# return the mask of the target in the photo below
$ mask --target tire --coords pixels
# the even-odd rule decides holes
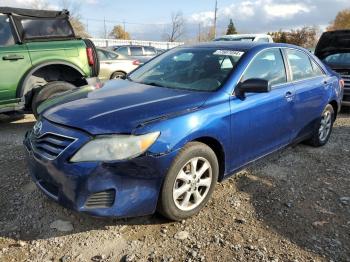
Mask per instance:
[[[96,47],[93,42],[89,39],[84,39],[84,41],[86,45],[87,48],[91,48],[92,50],[94,61],[95,61],[93,66],[92,67],[92,77],[98,77],[100,70],[100,63],[99,58]]]
[[[197,142],[190,142],[183,148],[173,162],[165,178],[159,197],[157,209],[162,215],[171,220],[178,221],[188,218],[198,213],[206,204],[210,198],[213,192],[218,179],[219,167],[217,158],[213,150],[205,144]],[[195,170],[198,171],[194,173],[192,168],[195,164],[195,160],[197,160]],[[202,167],[206,171],[202,174],[198,174]],[[206,169],[205,169],[208,165],[210,166]]]
[[[67,82],[61,81],[53,81],[55,82],[50,82],[39,89],[35,93],[32,100],[32,112],[37,119],[38,115],[38,114],[37,110],[40,104],[46,100],[66,91],[72,90],[76,88],[77,87]]]
[[[312,137],[306,142],[312,146],[317,147],[319,147],[324,146],[328,141],[332,132],[332,130],[335,118],[335,114],[332,105],[328,104],[323,111],[319,121],[315,127]]]
[[[118,72],[114,72],[111,76],[110,78],[111,80],[114,79],[125,79],[126,75],[126,73],[119,71]]]

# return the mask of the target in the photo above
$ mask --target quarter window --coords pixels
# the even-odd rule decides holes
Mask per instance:
[[[142,47],[130,47],[131,56],[143,56],[143,52]]]
[[[268,81],[271,86],[283,83],[287,81],[286,73],[284,64],[280,49],[274,48],[262,52],[255,57],[251,64],[250,64],[242,77],[242,82],[249,79],[263,79]]]
[[[314,76],[320,76],[324,75],[324,73],[321,69],[320,67],[315,61],[311,60],[312,65],[314,74]]]
[[[144,47],[144,49],[145,55],[150,56],[156,55],[156,51],[154,47],[146,47],[148,46]]]
[[[287,53],[287,57],[292,73],[292,80],[295,81],[304,79],[309,78],[315,76],[315,73],[309,57],[306,53],[302,52],[303,51],[287,49],[286,51]]]
[[[0,46],[7,46],[14,45],[15,43],[12,33],[10,24],[8,16],[4,15],[0,15]]]

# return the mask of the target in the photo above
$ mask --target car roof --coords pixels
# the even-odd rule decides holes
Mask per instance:
[[[271,47],[289,47],[303,49],[303,48],[294,45],[278,43],[271,43],[249,42],[236,42],[220,41],[217,41],[213,42],[208,42],[191,45],[183,45],[179,47],[182,48],[216,48],[229,49],[237,51],[243,51],[245,52],[251,49],[260,47],[261,49]]]
[[[41,10],[33,9],[15,8],[11,7],[0,7],[0,13],[7,14],[13,14],[21,16],[25,16],[41,18],[53,18],[68,17],[69,15],[69,11],[65,10],[65,9],[61,11]]]

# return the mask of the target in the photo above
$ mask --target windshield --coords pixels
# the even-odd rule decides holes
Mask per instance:
[[[334,54],[327,56],[324,60],[327,64],[342,65],[350,66],[350,53],[337,53],[339,54]]]
[[[241,57],[244,53],[240,51],[228,50],[224,50],[216,48],[176,48],[157,57],[135,71],[128,77],[129,80],[140,83],[170,88],[203,91],[215,91],[223,84]]]

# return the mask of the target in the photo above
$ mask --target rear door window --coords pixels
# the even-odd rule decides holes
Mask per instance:
[[[130,50],[131,56],[143,56],[143,52],[142,47],[130,47]]]
[[[15,44],[15,42],[13,37],[11,28],[8,16],[6,15],[1,15],[0,13],[0,46],[10,46]]]
[[[256,56],[247,69],[243,75],[241,81],[243,82],[249,79],[263,79],[268,81],[271,86],[284,83],[287,81],[285,67],[281,53],[280,49],[276,48],[272,48],[262,52]]]
[[[292,74],[292,81],[296,81],[309,78],[315,76],[315,72],[308,55],[302,51],[297,50],[293,49],[287,49],[286,51],[289,64],[291,68]]]
[[[20,20],[23,30],[22,34],[25,39],[48,38],[64,38],[73,37],[74,33],[70,24],[67,19],[53,19],[47,18],[43,19],[43,18],[38,19],[28,18],[22,18]]]

